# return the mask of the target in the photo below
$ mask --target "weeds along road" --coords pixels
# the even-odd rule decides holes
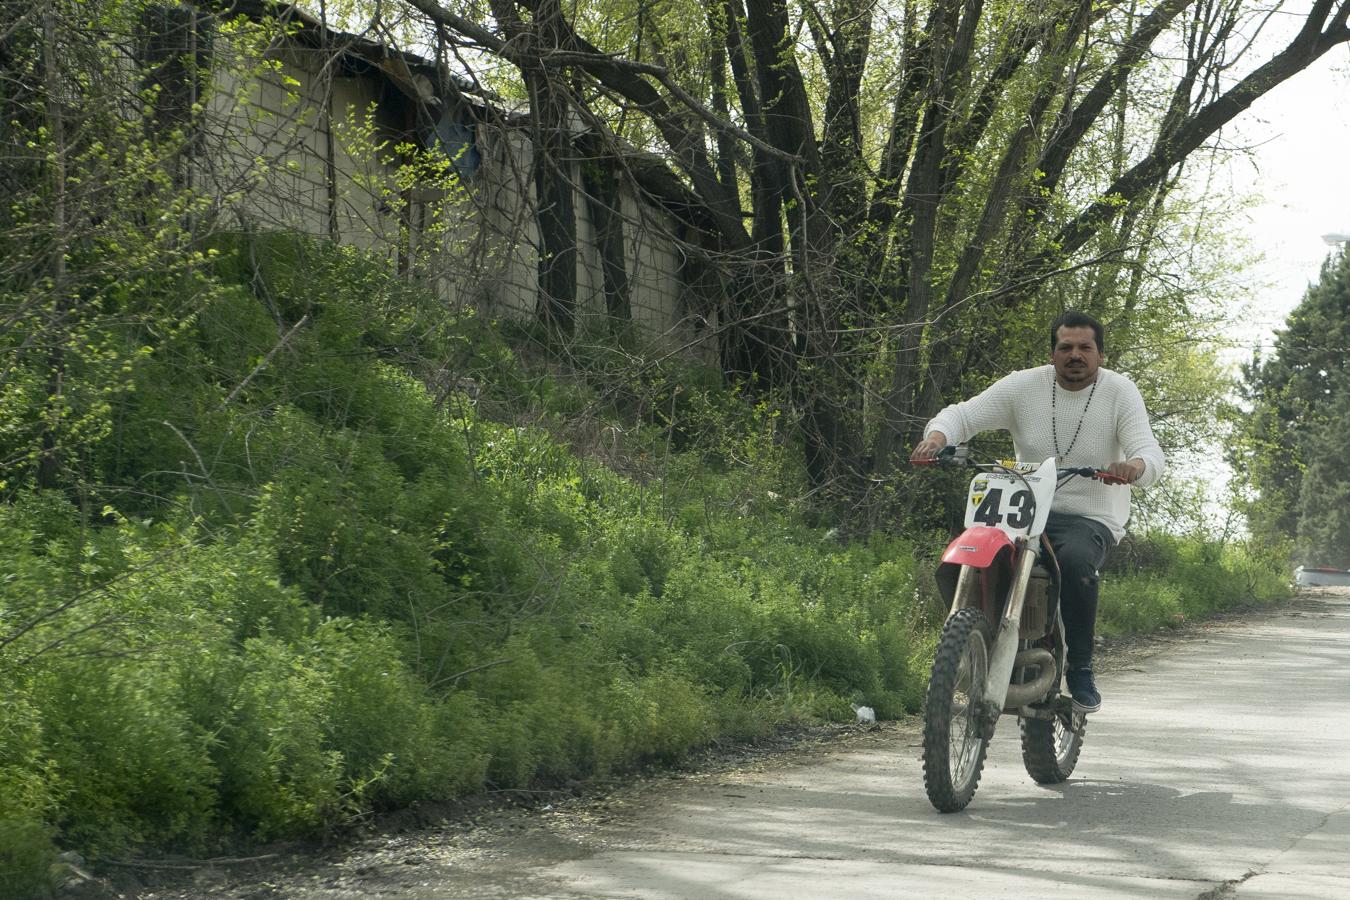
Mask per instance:
[[[918,728],[911,723],[822,748],[713,773],[650,782],[616,792],[609,800],[525,814],[476,830],[451,829],[384,838],[307,872],[200,890],[191,896],[630,898],[949,898],[964,897],[1117,898],[1350,898],[1350,589],[1315,589],[1277,611],[1207,627],[1148,651],[1117,654],[1099,680],[1105,700],[1103,712],[1090,718],[1085,752],[1070,783],[1037,787],[1023,771],[1015,720],[1001,721],[978,793],[966,812],[942,816],[931,809],[922,788]]]

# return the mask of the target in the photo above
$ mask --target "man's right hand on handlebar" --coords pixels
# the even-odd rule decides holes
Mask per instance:
[[[910,459],[911,463],[935,459],[940,451],[946,447],[948,442],[945,434],[940,431],[932,431],[914,447]]]

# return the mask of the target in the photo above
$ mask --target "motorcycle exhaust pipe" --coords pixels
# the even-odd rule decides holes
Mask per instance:
[[[1054,683],[1058,672],[1054,656],[1045,648],[1035,647],[1018,652],[1014,661],[1014,668],[1039,667],[1039,673],[1033,681],[1022,684],[1009,684],[1004,703],[1004,709],[1015,710],[1042,699],[1050,690]]]

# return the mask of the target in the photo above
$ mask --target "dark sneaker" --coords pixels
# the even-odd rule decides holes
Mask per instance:
[[[1100,710],[1102,705],[1102,699],[1094,683],[1093,672],[1090,667],[1083,667],[1067,671],[1065,678],[1075,711],[1083,714],[1094,713]]]

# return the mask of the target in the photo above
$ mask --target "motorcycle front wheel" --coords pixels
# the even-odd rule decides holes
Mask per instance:
[[[1021,740],[1024,765],[1029,775],[1039,784],[1056,784],[1067,780],[1073,772],[1081,752],[1085,728],[1082,714],[1075,713],[1077,731],[1070,728],[1060,715],[1052,719],[1025,718],[1021,720]]]
[[[930,801],[939,812],[958,812],[969,803],[977,788],[985,758],[989,739],[984,726],[984,693],[989,664],[990,626],[982,612],[975,608],[962,608],[947,620],[938,644],[924,705],[923,755],[925,788]]]

